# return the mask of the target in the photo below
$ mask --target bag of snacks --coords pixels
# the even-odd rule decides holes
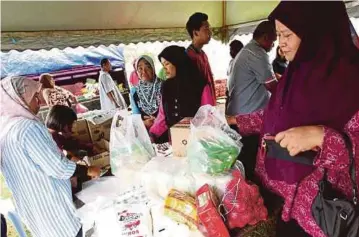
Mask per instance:
[[[201,232],[207,237],[230,237],[228,230],[221,217],[217,210],[218,206],[218,200],[211,188],[208,184],[205,184],[197,191],[196,196],[196,200],[198,216],[200,221],[204,228]]]

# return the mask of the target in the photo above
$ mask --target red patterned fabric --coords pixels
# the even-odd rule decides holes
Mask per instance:
[[[324,237],[325,235],[321,229],[316,224],[311,212],[311,205],[318,192],[318,182],[323,177],[324,171],[324,167],[329,169],[328,174],[328,179],[333,185],[337,189],[343,192],[348,198],[352,198],[352,191],[349,173],[349,159],[343,138],[339,132],[328,127],[324,127],[325,132],[323,146],[320,152],[313,163],[317,168],[313,173],[308,176],[300,183],[296,197],[294,199],[294,194],[297,184],[289,185],[283,181],[277,181],[269,179],[264,164],[265,158],[262,152],[258,153],[256,168],[256,173],[261,179],[263,184],[269,189],[284,198],[285,201],[282,214],[282,219],[287,222],[292,218],[296,220],[301,227],[309,234],[315,237]],[[249,134],[258,133],[261,129],[263,122],[263,112],[260,111],[253,114],[247,115],[241,115],[237,116],[237,121],[241,134]],[[352,141],[356,167],[357,183],[359,183],[359,112],[346,124],[344,131],[348,134]]]

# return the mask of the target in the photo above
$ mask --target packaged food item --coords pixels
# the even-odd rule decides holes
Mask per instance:
[[[121,233],[119,236],[146,237],[152,237],[152,221],[149,209],[146,205],[142,204],[127,204],[125,205],[119,205],[116,209],[116,216],[118,224],[120,225]]]
[[[166,216],[179,223],[186,224],[192,230],[196,230],[198,225],[198,221],[197,210],[195,200],[195,198],[186,193],[173,189],[171,189],[167,196],[165,200],[164,212]]]
[[[257,186],[253,184],[248,184],[238,169],[232,172],[233,178],[228,184],[223,199],[223,206],[226,212],[225,214],[228,221],[228,225],[230,229],[237,228],[242,228],[248,224],[253,225],[257,224],[260,220],[266,220],[268,213],[261,196],[259,190]]]
[[[218,200],[211,188],[208,184],[205,184],[197,191],[196,196],[196,203],[197,207],[198,217],[201,223],[205,229],[205,233],[207,237],[230,237],[229,233],[220,215],[217,210],[218,206]]]

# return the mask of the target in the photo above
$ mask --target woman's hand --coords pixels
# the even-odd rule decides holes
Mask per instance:
[[[147,129],[151,128],[154,123],[155,117],[151,116],[144,116],[144,122],[145,126]]]
[[[237,121],[235,116],[226,116],[227,121],[228,125],[237,125]]]
[[[94,166],[89,166],[91,167],[88,167],[87,175],[91,177],[92,178],[96,178],[100,177],[101,171],[102,170],[98,167]]]
[[[275,137],[275,141],[281,145],[281,147],[286,148],[289,152],[291,156],[295,156],[301,152],[303,152],[315,149],[318,147],[321,147],[324,139],[324,131],[323,127],[319,126],[303,126],[289,129],[285,131],[278,133]]]
[[[71,156],[71,161],[75,162],[76,163],[80,161],[81,159],[75,156]]]

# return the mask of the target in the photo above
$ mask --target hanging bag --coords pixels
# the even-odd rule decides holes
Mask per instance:
[[[312,214],[317,224],[328,237],[359,237],[359,210],[357,200],[358,191],[356,181],[356,177],[355,164],[352,144],[349,137],[345,134],[343,134],[346,146],[349,153],[350,167],[350,176],[352,184],[353,196],[352,200],[347,200],[344,195],[334,189],[331,184],[327,181],[327,169],[326,169],[323,177],[319,184],[319,191],[312,205]]]

